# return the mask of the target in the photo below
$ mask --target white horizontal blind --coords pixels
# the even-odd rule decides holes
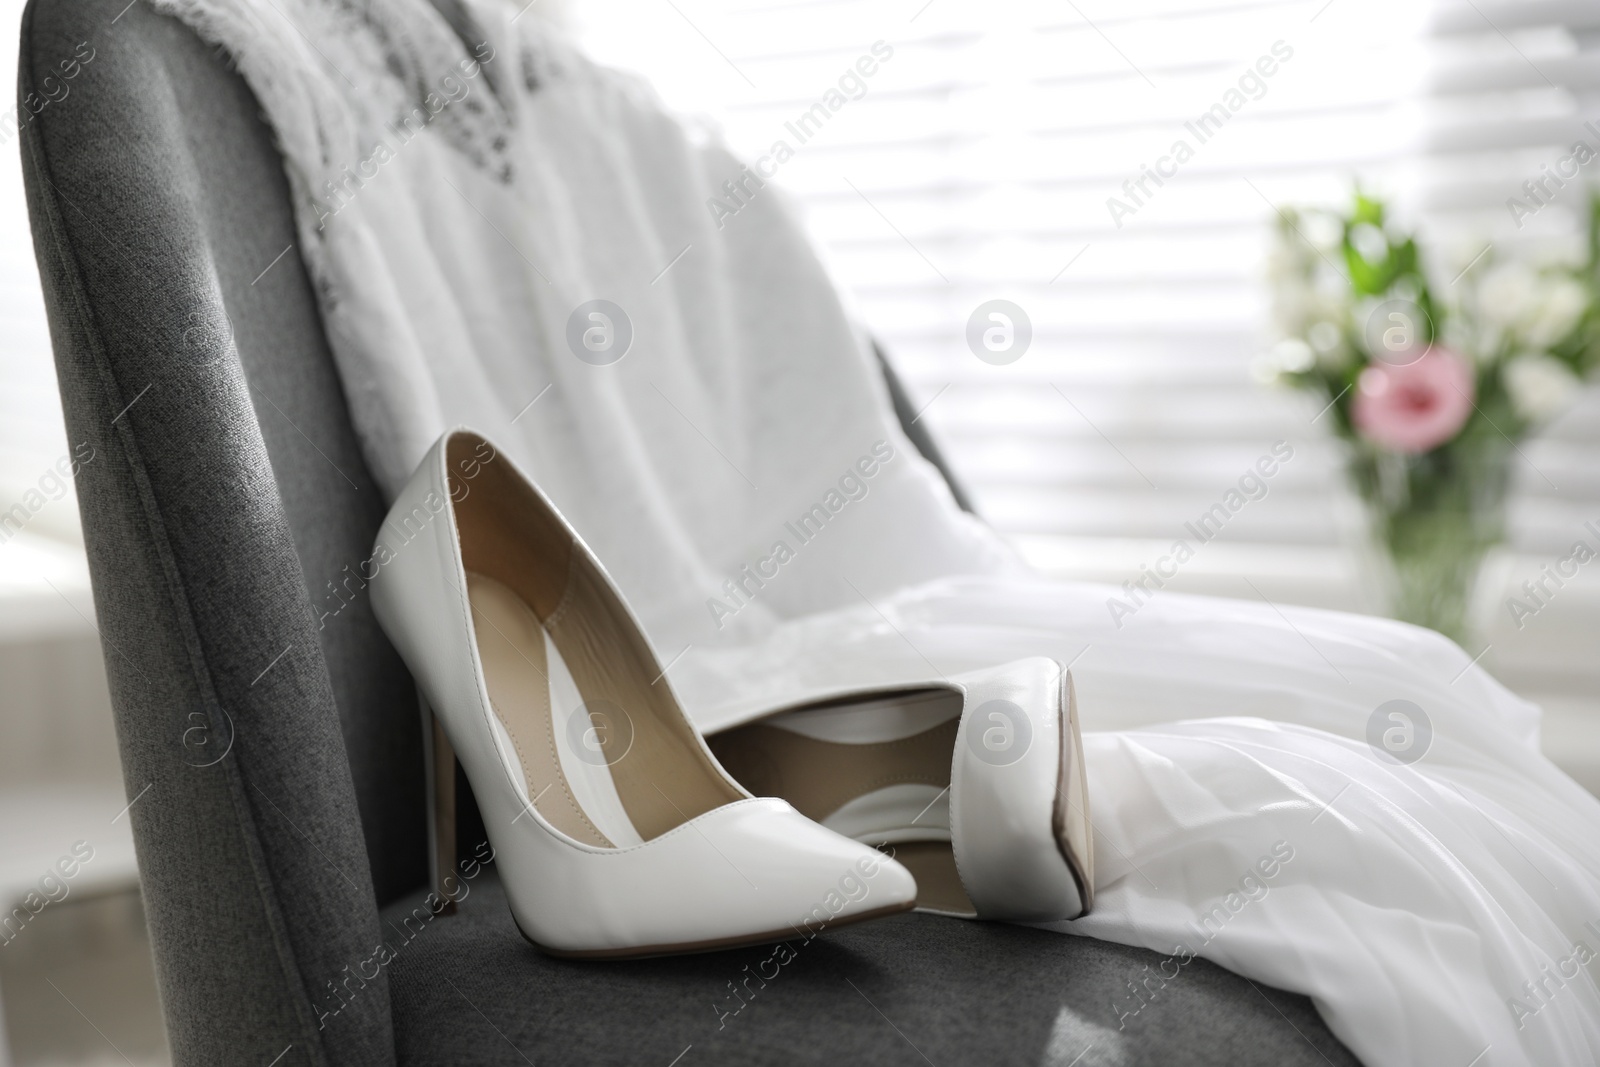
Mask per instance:
[[[591,51],[648,75],[672,103],[713,112],[737,149],[756,157],[817,99],[879,38],[894,55],[776,177],[797,198],[866,324],[884,341],[984,514],[1036,553],[1104,538],[1171,540],[1280,438],[1292,442],[1296,456],[1223,535],[1226,539],[1285,545],[1330,544],[1346,532],[1351,507],[1338,480],[1336,451],[1312,419],[1318,405],[1255,384],[1248,368],[1266,342],[1265,252],[1273,204],[1340,201],[1357,171],[1375,188],[1409,190],[1425,123],[1427,6],[1345,0],[1279,3],[1161,0],[856,2],[590,3],[580,7]],[[1014,301],[1031,317],[1035,338],[1026,356],[1007,366],[985,365],[965,345],[966,320],[979,304],[996,297]],[[1155,164],[1175,176],[1124,192]],[[1198,118],[1215,105],[1228,121],[1198,129]],[[1171,157],[1181,139],[1193,157]]]
[[[35,263],[22,181],[18,131],[10,110],[15,104],[16,60],[23,0],[0,0],[0,38],[9,44],[0,50],[0,153],[0,471],[0,513],[12,508],[68,452],[39,280]],[[77,539],[77,508],[70,497],[51,501],[31,516],[27,530]]]
[[[1459,259],[1479,252],[1490,238],[1534,258],[1576,252],[1580,243],[1589,188],[1600,187],[1600,163],[1591,162],[1562,187],[1547,181],[1541,206],[1524,189],[1524,183],[1545,178],[1580,140],[1599,153],[1600,127],[1600,5],[1569,0],[1479,0],[1441,5],[1432,22],[1428,46],[1432,66],[1425,99],[1427,115],[1417,201],[1428,230],[1459,235]],[[1518,502],[1511,515],[1515,543],[1546,557],[1583,536],[1582,522],[1600,517],[1600,393],[1590,388],[1575,407],[1524,448]],[[1514,198],[1535,213],[1516,218],[1507,202]]]
[[[1265,251],[1271,203],[1337,202],[1353,176],[1417,209],[1417,217],[1454,243],[1573,232],[1583,196],[1574,184],[1519,234],[1503,204],[1579,136],[1600,147],[1582,120],[1600,116],[1600,7],[1574,0],[1379,3],[1375,1],[1060,0],[585,0],[573,5],[586,45],[603,59],[644,72],[675,106],[712,113],[737,149],[755,159],[781,137],[797,150],[775,179],[796,197],[862,319],[885,343],[984,514],[1026,543],[1075,538],[1168,538],[1209,505],[1277,438],[1293,442],[1297,457],[1223,537],[1275,544],[1330,544],[1349,511],[1332,447],[1309,420],[1316,406],[1254,384],[1248,364],[1265,342]],[[7,336],[0,404],[0,494],[15,499],[65,450],[13,139],[0,162],[0,322]],[[1600,470],[1587,460],[1600,437],[1594,396],[1530,447],[1514,524],[1522,545],[1545,552],[1600,509]],[[966,320],[977,305],[995,297],[1017,302],[1033,319],[1034,344],[1019,362],[997,368],[978,361],[964,344]],[[893,52],[804,145],[788,129],[882,40]],[[1246,89],[1225,125],[1201,143],[1191,126],[1280,42],[1293,55]],[[1161,188],[1146,179],[1142,204],[1121,189],[1183,139],[1195,152]],[[3,25],[16,26],[20,0],[0,0]],[[1135,209],[1116,225],[1106,204],[1114,196]]]

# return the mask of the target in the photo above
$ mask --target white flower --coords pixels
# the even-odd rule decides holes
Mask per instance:
[[[1483,234],[1474,232],[1458,235],[1443,242],[1436,260],[1437,276],[1430,279],[1438,289],[1448,288],[1452,282],[1471,271],[1475,276],[1487,270],[1493,263],[1495,256],[1494,250],[1485,250],[1490,243]]]
[[[1538,278],[1526,265],[1516,262],[1508,262],[1495,266],[1485,273],[1477,289],[1479,310],[1485,322],[1500,329],[1508,329],[1526,321],[1538,305]]]
[[[1307,331],[1307,338],[1313,348],[1319,353],[1325,356],[1333,352],[1340,344],[1342,336],[1337,326],[1332,322],[1325,319],[1313,323]]]
[[[1291,276],[1283,276],[1274,286],[1271,295],[1272,318],[1282,333],[1295,334],[1301,332],[1310,316],[1314,313],[1316,297],[1315,291],[1301,279]]]
[[[1302,336],[1314,323],[1327,319],[1341,317],[1343,313],[1342,294],[1330,291],[1316,279],[1308,279],[1290,275],[1282,277],[1275,282],[1271,295],[1271,314],[1278,333],[1290,336]]]
[[[1563,410],[1582,383],[1565,364],[1549,356],[1536,353],[1528,353],[1511,358],[1503,370],[1505,384],[1514,409],[1522,417],[1533,422],[1542,422]]]
[[[1252,373],[1258,380],[1268,384],[1276,383],[1285,374],[1305,371],[1312,366],[1314,358],[1310,348],[1302,341],[1296,338],[1289,338],[1277,343],[1270,352],[1258,356],[1252,363]]]
[[[1584,287],[1571,277],[1559,276],[1545,280],[1537,303],[1521,332],[1531,348],[1546,349],[1567,337],[1588,306],[1588,295]]]
[[[1358,254],[1369,263],[1381,263],[1389,251],[1388,239],[1382,230],[1370,224],[1363,223],[1351,228],[1350,239]]]
[[[1562,237],[1549,239],[1547,243],[1540,244],[1533,260],[1534,266],[1541,270],[1577,270],[1587,261],[1587,249],[1585,239],[1578,233],[1570,233]]]
[[[1342,236],[1342,223],[1334,216],[1326,212],[1317,211],[1308,213],[1299,219],[1299,231],[1306,241],[1317,249],[1330,250],[1338,246]]]
[[[1275,346],[1273,353],[1276,360],[1285,372],[1296,373],[1305,371],[1313,365],[1314,358],[1311,350],[1303,341],[1296,339],[1288,339]]]

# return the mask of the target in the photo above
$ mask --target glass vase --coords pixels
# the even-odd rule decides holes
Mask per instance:
[[[1397,619],[1432,628],[1465,646],[1471,642],[1469,610],[1486,554],[1504,540],[1513,443],[1496,433],[1465,436],[1424,455],[1405,455],[1363,448],[1350,457],[1351,479],[1367,510],[1371,538],[1381,562],[1388,613]]]

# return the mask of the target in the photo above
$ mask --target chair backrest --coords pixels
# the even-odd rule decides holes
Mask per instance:
[[[18,74],[23,164],[70,442],[86,456],[76,481],[142,879],[173,1051],[179,1063],[268,1062],[292,1045],[280,1063],[393,1063],[388,991],[381,973],[322,1031],[314,1008],[380,941],[377,906],[426,880],[421,745],[413,683],[374,622],[359,574],[385,510],[357,449],[309,281],[296,254],[287,180],[252,96],[226,63],[183,25],[126,0],[38,0],[25,12]]]
[[[184,25],[126,0],[33,0],[23,20],[18,102],[25,176],[70,441],[88,453],[77,486],[128,796],[169,1029],[179,1062],[268,1062],[292,1044],[283,1062],[389,1063],[394,1059],[387,992],[381,974],[323,1031],[312,1007],[379,943],[377,907],[423,884],[427,872],[421,736],[413,683],[374,621],[361,572],[386,509],[359,454],[310,283],[296,248],[290,194],[273,141],[244,82]],[[891,374],[890,390],[909,436],[942,471],[941,459]]]

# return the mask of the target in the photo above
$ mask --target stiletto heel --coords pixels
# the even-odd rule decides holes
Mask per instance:
[[[453,747],[441,724],[419,689],[418,695],[422,718],[426,775],[430,869],[430,886],[442,902],[434,914],[441,916],[453,915],[456,911],[454,892],[446,881],[454,872],[457,859],[455,773],[456,759]]]
[[[972,918],[1049,921],[1081,917],[1093,905],[1093,850],[1075,693],[1070,673],[1050,658],[1033,658],[911,687],[848,691],[803,706],[776,710],[763,718],[715,735],[709,742],[725,769],[748,788],[786,798],[803,814],[866,844],[890,846],[917,878],[919,910]]]
[[[448,738],[433,744],[436,856],[452,845],[453,820],[445,817],[452,743],[483,816],[514,920],[526,939],[553,955],[608,958],[701,951],[784,940],[803,927],[813,932],[911,909],[917,888],[908,870],[875,850],[809,821],[782,799],[753,797],[725,773],[685,714],[634,616],[599,562],[538,488],[479,435],[461,429],[442,436],[395,502],[373,554],[380,568],[370,585],[376,617],[407,664]]]

